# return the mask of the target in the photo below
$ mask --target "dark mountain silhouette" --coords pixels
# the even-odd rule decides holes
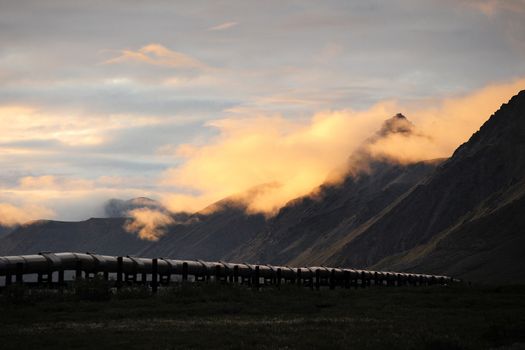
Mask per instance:
[[[158,203],[147,199],[127,201],[112,201],[106,206],[109,219],[94,219],[77,223],[42,221],[24,225],[0,239],[0,254],[31,253],[41,250],[90,250],[108,254],[128,254],[216,260],[223,259],[264,263],[306,265],[335,265],[446,274],[481,282],[525,282],[525,256],[521,251],[525,240],[525,90],[505,104],[464,144],[459,147],[450,159],[403,164],[389,158],[373,156],[369,153],[369,146],[392,133],[408,136],[415,132],[414,126],[401,114],[392,117],[349,158],[348,164],[338,182],[325,183],[309,195],[291,201],[272,218],[266,219],[261,215],[247,215],[243,204],[232,196],[196,214],[175,214],[176,222],[158,242],[140,241],[136,236],[122,230],[129,210],[141,207],[165,211]]]
[[[231,253],[227,258],[232,259],[280,264],[291,263],[289,264],[322,263],[325,259],[321,257],[330,251],[332,246],[341,244],[341,240],[349,239],[348,233],[362,226],[402,196],[423,178],[431,172],[439,161],[403,165],[386,162],[377,162],[370,164],[370,170],[355,176],[348,176],[343,183],[338,185],[322,186],[317,194],[301,198],[293,201],[280,210],[277,216],[269,221],[265,229],[251,240]]]
[[[435,172],[398,203],[371,223],[367,229],[329,258],[326,262],[337,262],[358,267],[373,265],[394,254],[409,254],[411,249],[429,243],[439,235],[443,236],[455,232],[464,232],[482,217],[486,220],[497,220],[496,212],[510,210],[507,215],[516,210],[522,195],[522,184],[525,179],[525,90],[505,104],[473,135],[469,141],[458,148],[450,159],[437,168]],[[511,215],[512,222],[500,222],[500,230],[507,230],[516,222],[521,222],[520,217]],[[485,249],[492,249],[485,242],[477,241]],[[523,232],[510,229],[518,238]],[[493,230],[492,235],[499,235],[499,230]],[[467,276],[465,271],[460,276]],[[489,219],[488,215],[496,215]]]
[[[37,221],[22,225],[0,240],[0,255],[25,254],[46,251],[51,251],[55,252],[66,251],[95,252],[101,254],[111,254],[132,255],[149,244],[134,235],[127,233],[123,228],[126,219],[121,218],[99,219],[94,218],[79,222],[66,222],[43,220]]]
[[[153,242],[139,239],[137,235],[124,229],[129,218],[126,214],[128,210],[139,208],[136,204],[144,201],[140,198],[127,201],[111,201],[113,213],[118,217],[108,218],[94,218],[79,222],[65,222],[46,220],[32,222],[19,227],[0,240],[0,255],[36,253],[42,251],[85,251],[116,255],[167,256],[206,259],[218,259],[264,227],[265,219],[263,215],[246,215],[244,206],[227,199],[221,201],[198,213],[193,214],[179,213],[171,214],[177,224],[169,227],[167,235],[158,242]],[[156,209],[158,205],[148,200],[146,208]]]
[[[451,158],[438,169],[436,173],[373,227],[368,234],[342,250],[340,257],[362,249],[388,225],[395,226],[386,241],[393,245],[388,249],[374,249],[365,257],[380,266],[393,268],[443,272],[474,280],[525,282],[525,256],[520,249],[525,243],[525,139],[525,91],[521,91],[495,113],[468,142],[459,147]],[[394,217],[416,215],[420,220],[414,221],[412,228]],[[407,241],[413,243],[402,248],[398,243]],[[394,249],[397,254],[389,258]],[[417,209],[417,203],[425,204]]]
[[[0,223],[0,238],[12,232],[16,227],[16,226],[14,227],[2,225]]]
[[[200,212],[192,215],[183,223],[171,227],[168,233],[141,251],[139,255],[148,256],[179,257],[186,259],[198,259],[219,260],[243,243],[247,242],[258,232],[264,228],[266,221],[264,216],[260,214],[246,214],[246,209],[244,205],[231,199],[226,199],[216,203]]]
[[[127,200],[115,199],[111,199],[107,201],[104,207],[104,211],[107,217],[116,218],[120,217],[121,218],[129,217],[129,211],[140,208],[146,208],[154,210],[165,211],[167,212],[167,210],[161,203],[146,197],[139,197],[133,199]]]

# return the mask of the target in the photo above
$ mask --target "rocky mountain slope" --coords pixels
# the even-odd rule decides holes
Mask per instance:
[[[167,234],[140,251],[140,256],[153,256],[174,257],[187,259],[220,260],[240,245],[248,241],[266,225],[266,218],[260,214],[246,214],[244,205],[225,199],[198,213],[193,214],[183,223],[172,226]]]
[[[349,239],[349,233],[365,224],[402,196],[426,176],[431,173],[439,161],[427,162],[405,165],[387,161],[377,161],[369,164],[369,169],[360,173],[347,176],[342,183],[334,185],[323,185],[315,194],[292,201],[279,211],[278,215],[270,220],[263,231],[227,256],[229,259],[280,264],[315,264],[324,262],[320,257],[332,250],[332,246],[340,245],[341,240]]]
[[[364,216],[362,221],[343,220],[338,228],[319,229],[315,234],[322,243],[315,243],[316,249],[308,248],[289,255],[289,262],[300,264],[306,263],[404,270],[450,274],[458,277],[487,282],[525,282],[525,258],[518,248],[525,240],[525,222],[523,218],[525,185],[525,90],[505,104],[464,144],[459,147],[451,158],[441,164],[428,176],[416,185],[397,197],[372,216]],[[283,234],[283,224],[272,225],[265,234],[260,246],[252,250],[253,257],[281,261],[280,255],[272,251],[272,246],[286,249],[290,245],[289,237],[300,231],[304,232],[293,242],[298,242],[308,236],[308,231],[300,224],[315,217],[316,207],[311,205],[308,209],[302,208],[303,215]],[[346,219],[354,217],[365,206],[361,203],[345,214]]]
[[[525,91],[522,91],[493,115],[469,141],[460,147],[448,161],[416,192],[407,198],[405,203],[383,219],[382,225],[395,221],[394,216],[403,212],[417,214],[422,219],[417,221],[415,231],[419,228],[420,238],[414,241],[414,246],[398,250],[396,255],[387,257],[393,253],[387,249],[379,253],[385,258],[375,265],[382,267],[446,273],[473,280],[525,282],[525,256],[521,251],[525,241],[525,145]],[[362,248],[373,235],[379,235],[382,226],[369,231],[370,237],[363,236],[363,241],[342,250],[340,257]],[[399,241],[416,234],[400,224],[391,241]],[[426,205],[435,210],[424,215],[410,204],[410,200],[426,201]]]

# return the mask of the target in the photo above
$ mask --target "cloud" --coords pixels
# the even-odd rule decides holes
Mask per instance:
[[[54,217],[54,213],[52,210],[39,206],[32,204],[27,205],[23,206],[17,206],[7,203],[0,203],[0,225],[8,226],[12,226],[22,224],[32,220]]]
[[[165,233],[166,227],[175,223],[174,219],[169,214],[148,208],[138,208],[128,212],[128,214],[131,218],[124,226],[125,230],[131,233],[137,233],[141,239],[156,241]]]
[[[379,128],[385,119],[401,111],[416,125],[414,132],[409,134],[397,133],[370,144],[370,152],[377,157],[386,157],[405,162],[447,157],[462,143],[466,141],[498,107],[525,86],[525,78],[509,83],[492,85],[462,96],[453,96],[439,100],[429,100],[404,105],[394,101],[383,101],[365,110],[353,110],[327,111],[318,113],[307,120],[290,120],[278,115],[263,115],[221,119],[207,124],[217,130],[219,135],[206,145],[185,145],[179,146],[177,154],[185,159],[184,163],[165,172],[161,184],[187,189],[186,193],[173,193],[164,195],[163,200],[165,205],[172,210],[199,210],[213,202],[232,195],[238,195],[246,204],[249,211],[271,213],[292,199],[308,193],[326,180],[329,173],[346,162],[348,156]],[[252,196],[242,197],[243,193],[264,184],[270,184]]]
[[[157,66],[167,67],[177,69],[190,69],[201,70],[210,68],[207,65],[196,59],[185,54],[171,50],[159,44],[149,44],[136,51],[130,50],[121,50],[119,56],[112,58],[103,62],[103,64],[141,63],[149,64]]]
[[[109,133],[117,130],[173,123],[175,118],[162,116],[146,115],[140,116],[125,114],[90,114],[80,111],[61,111],[41,109],[28,105],[0,105],[0,128],[2,132],[2,139],[0,143],[0,148],[10,142],[16,143],[11,148],[16,148],[16,144],[22,141],[32,141],[53,140],[68,146],[99,146],[110,139]]]
[[[224,30],[237,26],[238,24],[237,22],[229,21],[230,22],[225,22],[215,26],[209,28],[208,30],[211,31],[220,31]]]
[[[82,220],[92,217],[106,216],[104,210],[104,203],[111,198],[134,198],[146,195],[155,198],[162,189],[150,184],[151,180],[145,175],[139,177],[127,176],[120,177],[116,176],[102,176],[95,178],[88,178],[60,175],[44,175],[40,176],[22,176],[4,183],[0,182],[0,203],[10,204],[20,209],[17,213],[26,212],[31,215],[17,214],[13,209],[8,212],[16,214],[16,223],[45,217],[51,219],[56,218],[62,220]],[[48,212],[41,210],[32,210],[36,208],[48,208]],[[18,203],[31,203],[31,207]],[[47,214],[39,218],[39,213]],[[0,221],[9,221],[8,217]],[[30,207],[31,210],[23,210]]]
[[[46,190],[63,191],[84,191],[94,189],[97,185],[97,181],[79,178],[73,178],[59,177],[51,175],[45,175],[43,176],[30,176],[22,177],[19,181],[19,190],[37,190],[42,191]]]
[[[399,107],[408,112],[407,117],[416,125],[417,133],[408,137],[396,134],[379,141],[371,148],[376,155],[383,155],[390,156],[405,162],[444,157],[448,157],[461,143],[466,142],[497,109],[519,91],[525,88],[525,79],[519,79],[509,83],[493,84],[462,96],[445,98],[441,100],[427,100],[414,104]]]
[[[522,0],[462,0],[462,3],[466,4],[480,11],[486,15],[491,17],[498,13],[503,12],[525,13],[525,2]]]

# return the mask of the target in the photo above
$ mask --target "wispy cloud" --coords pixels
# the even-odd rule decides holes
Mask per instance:
[[[73,146],[96,146],[102,144],[110,138],[109,133],[131,127],[143,127],[170,123],[170,118],[158,116],[112,115],[102,114],[104,115],[88,114],[79,111],[67,112],[40,109],[27,105],[0,105],[0,128],[2,132],[2,138],[0,142],[0,148],[7,146],[15,146],[22,141],[51,140],[57,141],[64,145]],[[14,145],[7,144],[14,143]]]
[[[521,0],[463,0],[463,2],[473,7],[482,12],[489,17],[494,15],[499,12],[504,11],[518,13],[525,13],[525,2]]]
[[[40,206],[32,204],[21,206],[16,206],[12,204],[8,203],[0,203],[0,225],[11,226],[25,223],[32,220],[47,218],[54,216],[53,211],[47,208]]]
[[[110,59],[103,62],[103,64],[139,63],[144,63],[159,66],[181,69],[205,69],[209,68],[208,66],[199,60],[183,53],[171,50],[160,44],[153,43],[145,46],[136,51],[130,50],[121,50],[119,56]]]
[[[234,27],[238,25],[238,22],[230,21],[229,22],[225,22],[215,26],[208,28],[209,31],[220,31],[228,29]]]
[[[124,227],[126,231],[133,233],[137,233],[141,239],[156,241],[163,235],[164,235],[166,227],[175,223],[173,219],[169,214],[147,208],[138,208],[128,212],[132,219],[127,221]]]

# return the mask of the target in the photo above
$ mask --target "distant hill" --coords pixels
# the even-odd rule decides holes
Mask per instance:
[[[0,240],[0,255],[27,254],[48,251],[56,252],[65,251],[94,252],[102,254],[132,255],[150,243],[140,239],[135,235],[130,234],[123,229],[125,218],[97,219],[93,218],[88,220],[79,222],[66,222],[42,220],[22,225]]]
[[[157,209],[161,204],[140,198],[128,201],[112,200],[108,203],[111,209],[106,212],[116,217],[109,218],[95,218],[78,222],[65,222],[45,220],[28,223],[13,230],[0,239],[0,255],[29,254],[45,251],[59,252],[64,251],[85,251],[115,255],[166,256],[196,259],[219,259],[243,242],[253,237],[253,235],[264,227],[265,219],[264,215],[246,215],[244,206],[227,199],[223,200],[198,213],[192,214],[179,213],[171,214],[178,223],[169,227],[167,235],[156,242],[141,240],[134,232],[127,232],[124,228],[130,219],[127,214],[129,210],[140,208],[139,203],[147,203],[146,208]]]
[[[106,216],[112,218],[124,218],[129,217],[129,211],[139,208],[146,208],[154,210],[167,211],[167,210],[160,202],[144,197],[139,197],[133,199],[127,200],[115,199],[111,199],[107,201],[104,207],[104,211]]]
[[[246,214],[245,206],[229,199],[225,199],[214,204],[201,212],[193,214],[182,224],[172,226],[167,234],[141,251],[139,255],[150,256],[176,257],[187,259],[198,259],[219,260],[223,258],[239,246],[252,239],[256,233],[263,229],[266,223],[265,217],[261,214]]]

